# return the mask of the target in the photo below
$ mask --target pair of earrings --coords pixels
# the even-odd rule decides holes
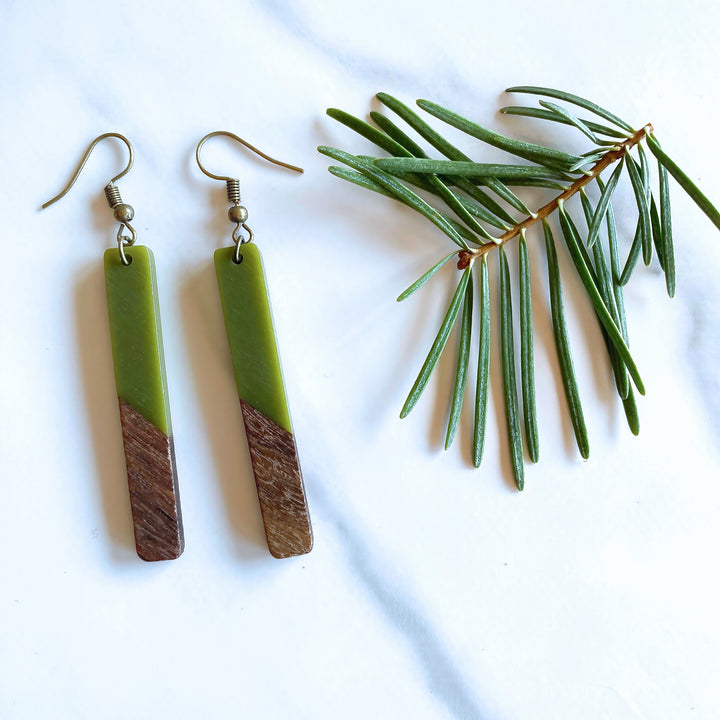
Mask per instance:
[[[139,557],[148,561],[175,559],[184,551],[184,539],[165,368],[154,258],[149,248],[135,244],[137,235],[132,225],[135,210],[121,198],[116,182],[130,171],[135,156],[129,139],[117,133],[103,133],[90,144],[68,185],[41,208],[45,208],[62,198],[71,189],[96,145],[106,138],[117,138],[126,144],[130,155],[127,166],[104,187],[105,196],[118,224],[117,248],[105,251],[104,262],[111,340],[136,547]],[[302,173],[302,169],[271,158],[233,133],[218,130],[203,137],[196,147],[197,164],[206,176],[226,182],[234,246],[218,249],[213,256],[233,366],[269,551],[277,559],[310,552],[313,541],[305,491],[289,414],[261,257],[247,222],[247,209],[241,205],[239,179],[209,173],[200,161],[201,148],[210,137],[228,136],[272,163]]]

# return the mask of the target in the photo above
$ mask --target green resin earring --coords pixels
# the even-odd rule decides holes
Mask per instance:
[[[287,403],[261,256],[247,223],[248,211],[240,203],[239,179],[211,174],[200,162],[200,150],[208,139],[218,136],[230,137],[270,162],[302,174],[303,169],[272,159],[233,133],[218,131],[210,133],[199,141],[196,151],[196,160],[203,173],[211,178],[226,182],[228,200],[231,204],[227,215],[235,227],[231,235],[235,246],[218,249],[213,256],[233,367],[269,550],[276,559],[311,552],[313,539],[304,486]]]
[[[104,263],[111,342],[137,554],[142,560],[153,561],[175,559],[184,551],[184,540],[166,378],[154,258],[149,248],[135,245],[136,233],[130,223],[134,217],[134,208],[123,202],[115,182],[128,173],[133,164],[133,148],[128,139],[118,133],[104,133],[91,143],[70,181],[61,193],[44,204],[45,208],[62,198],[72,187],[95,146],[104,139],[113,137],[125,142],[129,151],[129,160],[125,169],[110,180],[104,189],[106,198],[116,220],[120,223],[117,233],[117,247],[105,252]]]

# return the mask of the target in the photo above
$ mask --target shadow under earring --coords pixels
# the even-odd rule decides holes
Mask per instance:
[[[112,349],[137,554],[142,560],[153,561],[175,559],[184,551],[184,540],[167,387],[154,259],[149,247],[135,246],[136,233],[131,224],[135,209],[123,202],[115,182],[129,172],[133,164],[133,149],[128,139],[118,133],[106,133],[95,139],[88,148],[72,178],[63,191],[42,206],[47,207],[63,197],[74,184],[93,149],[101,140],[112,137],[122,140],[129,150],[128,166],[108,183],[104,190],[106,198],[116,220],[120,223],[117,233],[117,248],[105,251],[104,265]]]
[[[196,150],[197,163],[204,174],[211,178],[226,182],[228,201],[232,204],[228,211],[228,217],[235,226],[232,236],[235,245],[215,251],[214,260],[226,328],[251,459],[269,550],[274,557],[281,558],[305,554],[312,550],[313,538],[303,481],[287,403],[261,256],[247,223],[248,211],[240,203],[239,179],[209,173],[200,162],[200,150],[208,139],[220,135],[230,137],[270,162],[300,173],[302,169],[276,160],[266,155],[233,133],[218,131],[207,134],[199,143]]]

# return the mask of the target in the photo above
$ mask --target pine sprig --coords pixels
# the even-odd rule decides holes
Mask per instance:
[[[555,89],[520,85],[507,91],[538,96],[540,107],[508,106],[501,113],[563,124],[576,129],[591,147],[581,155],[504,136],[435,103],[418,99],[418,106],[444,124],[521,159],[521,163],[480,162],[472,159],[406,105],[388,94],[378,92],[377,99],[409,129],[409,134],[391,116],[370,112],[372,124],[334,108],[328,114],[391,156],[369,157],[322,146],[319,151],[346,166],[328,168],[335,176],[403,203],[433,222],[459,248],[444,256],[398,297],[401,301],[413,294],[454,258],[462,274],[436,337],[400,414],[404,418],[419,400],[460,316],[459,347],[445,443],[447,450],[456,436],[468,380],[471,340],[474,326],[479,337],[472,443],[473,464],[478,467],[483,456],[488,400],[491,325],[489,257],[498,256],[501,356],[504,402],[512,469],[518,489],[524,488],[524,448],[533,463],[539,459],[539,438],[535,391],[532,294],[528,234],[538,223],[542,228],[549,281],[548,296],[558,362],[572,427],[581,457],[589,457],[589,441],[568,336],[555,238],[548,219],[555,216],[571,260],[602,331],[616,388],[632,433],[640,432],[634,389],[645,394],[640,373],[630,353],[623,292],[641,256],[647,266],[656,258],[665,276],[668,295],[673,296],[676,284],[669,181],[671,175],[719,230],[720,213],[660,145],[649,123],[637,130],[615,114],[582,97]],[[635,235],[624,263],[620,256],[612,200],[624,176],[632,189],[637,210]],[[512,279],[504,245],[518,238],[520,331],[517,343],[512,319]],[[545,188],[557,193],[551,200],[533,211],[510,187]],[[581,233],[566,204],[578,194],[587,230]],[[417,135],[445,157],[433,159],[410,133]],[[652,185],[651,158],[656,160],[659,192],[656,199]],[[515,345],[520,351],[520,383],[515,374]],[[593,203],[586,191],[594,184],[600,197]],[[593,117],[580,117],[578,107]]]

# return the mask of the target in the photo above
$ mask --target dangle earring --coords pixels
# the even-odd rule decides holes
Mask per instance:
[[[69,183],[60,193],[41,207],[46,208],[66,195],[77,179],[93,149],[102,140],[113,137],[124,141],[129,151],[129,160],[125,169],[110,180],[103,191],[118,223],[117,248],[105,251],[104,265],[112,349],[137,554],[142,560],[153,561],[175,559],[184,551],[184,540],[165,369],[154,259],[149,248],[135,245],[136,233],[130,222],[134,219],[134,208],[122,201],[116,182],[129,172],[133,164],[133,148],[128,139],[118,133],[104,133],[91,143]]]
[[[225,323],[250,454],[269,550],[274,557],[281,558],[304,554],[312,549],[313,539],[305,491],[289,414],[261,257],[252,230],[247,226],[248,211],[240,203],[239,179],[212,174],[201,164],[200,153],[203,144],[212,137],[225,136],[233,139],[270,162],[302,174],[302,169],[271,158],[233,133],[218,131],[210,133],[199,141],[196,151],[196,160],[202,172],[210,178],[226,182],[228,200],[231,204],[227,215],[235,227],[232,234],[234,246],[219,249],[213,254]]]

